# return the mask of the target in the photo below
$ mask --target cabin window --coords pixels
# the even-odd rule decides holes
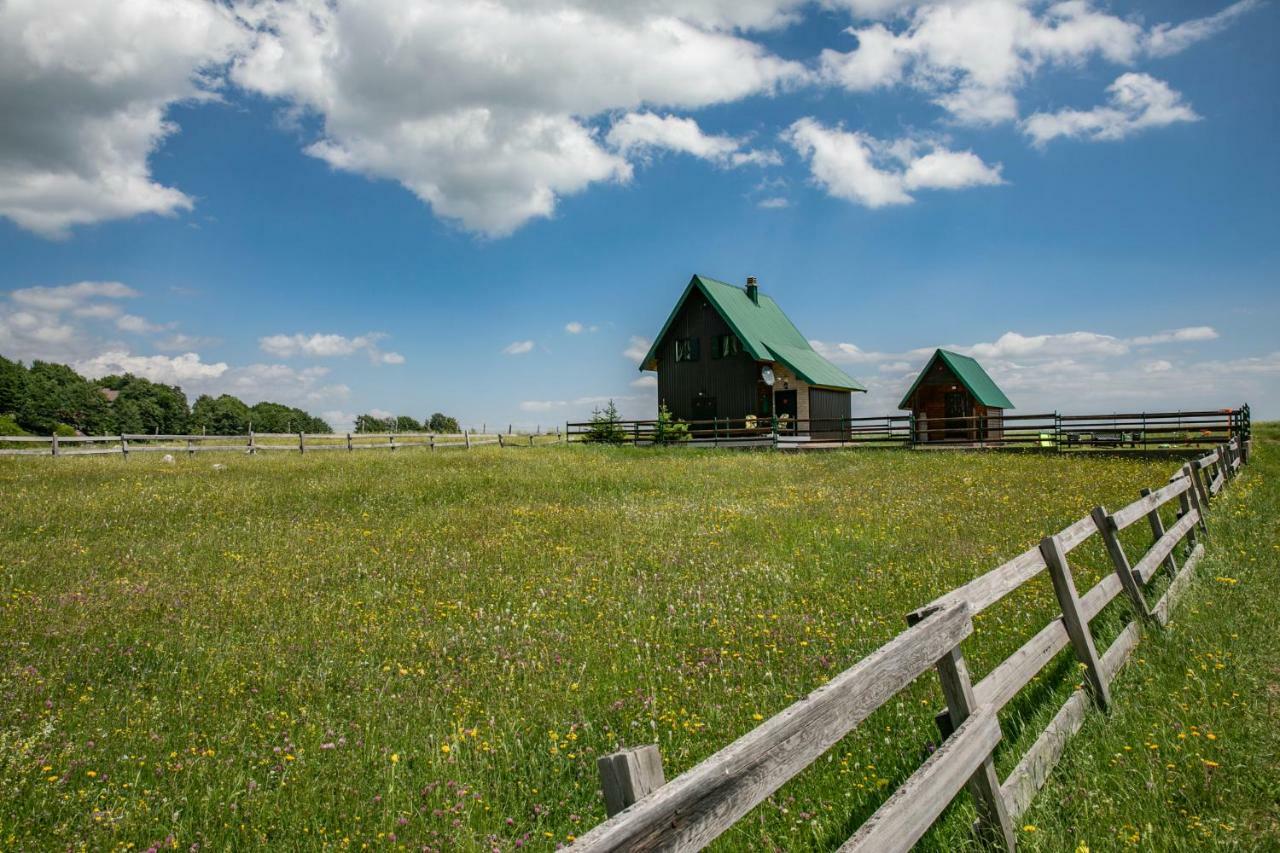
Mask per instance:
[[[733,334],[717,335],[712,339],[713,343],[712,350],[712,357],[718,359],[732,356],[742,352],[741,341]]]
[[[677,362],[690,362],[697,361],[699,357],[699,338],[686,338],[684,339],[677,339],[675,351]]]

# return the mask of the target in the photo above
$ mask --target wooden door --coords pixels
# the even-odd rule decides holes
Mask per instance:
[[[775,413],[779,420],[779,431],[793,433],[797,431],[796,419],[798,411],[797,392],[793,390],[775,391],[774,398]]]
[[[948,439],[965,439],[969,437],[969,423],[963,419],[969,414],[968,395],[963,392],[947,392],[944,398],[945,434]]]

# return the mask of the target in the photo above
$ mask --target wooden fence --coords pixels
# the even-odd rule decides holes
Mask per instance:
[[[334,434],[280,433],[250,433],[246,435],[196,435],[126,434],[107,436],[0,436],[0,456],[50,456],[121,455],[125,457],[133,453],[193,454],[200,452],[237,452],[253,454],[275,452],[307,452],[374,450],[396,450],[413,448],[440,449],[468,449],[488,445],[503,447],[529,447],[563,442],[560,432],[536,435],[464,432],[455,434],[433,433],[356,433]]]
[[[609,819],[574,841],[574,851],[696,850],[706,846],[925,672],[936,669],[947,706],[937,720],[943,737],[941,745],[841,847],[841,851],[906,851],[922,837],[963,788],[972,793],[979,817],[975,828],[987,845],[1012,851],[1016,846],[1014,822],[1027,809],[1092,704],[1104,709],[1112,703],[1110,685],[1138,641],[1144,624],[1164,625],[1204,551],[1196,536],[1207,533],[1206,509],[1247,461],[1251,444],[1234,439],[1184,466],[1157,490],[1143,489],[1140,499],[1112,513],[1101,507],[1008,562],[908,615],[906,631],[821,687],[665,785],[657,747],[648,745],[599,758],[599,771]],[[1061,613],[976,684],[971,680],[962,649],[976,615],[1047,570]],[[1074,692],[1003,782],[998,778],[992,756],[1002,737],[998,713],[1068,645],[1084,668],[1086,689]],[[1100,538],[1115,570],[1081,596],[1076,590],[1069,554],[1096,535]],[[1104,651],[1097,650],[1090,622],[1122,592],[1136,615]],[[1145,518],[1151,530],[1152,545],[1132,564],[1117,534]],[[1155,605],[1149,604],[1147,586],[1163,567],[1172,580]],[[1160,517],[1160,507],[1177,500],[1178,520],[1166,530]]]
[[[771,417],[720,418],[663,424],[655,420],[619,420],[605,425],[587,422],[566,423],[565,433],[569,441],[609,441],[613,443],[685,445],[699,447],[766,447],[785,448],[867,446],[1034,448],[1062,451],[1127,448],[1146,449],[1213,447],[1234,438],[1249,440],[1251,427],[1249,405],[1232,408],[1196,411],[1067,415],[1056,413],[918,419],[910,414],[849,418],[803,419]]]

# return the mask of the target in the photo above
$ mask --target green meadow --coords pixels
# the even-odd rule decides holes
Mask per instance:
[[[854,451],[807,454],[559,446],[525,449],[349,454],[104,458],[0,459],[0,849],[245,849],[256,846],[459,850],[554,849],[604,819],[596,756],[645,741],[659,744],[669,778],[708,756],[902,631],[906,612],[1011,558],[1101,504],[1115,509],[1165,481],[1181,462],[1176,456]],[[1027,848],[1262,849],[1278,845],[1276,620],[1280,453],[1264,439],[1255,464],[1214,509],[1204,566],[1169,631],[1146,637],[1117,683],[1112,719],[1091,718],[1048,788],[1019,824]],[[937,678],[928,673],[723,837],[718,850],[827,850],[844,840],[936,745]],[[1057,611],[1045,577],[980,616],[964,651],[978,677],[1019,646]],[[1005,735],[996,763],[1004,775],[1080,679],[1067,651],[1000,717]],[[967,793],[923,842],[930,850],[971,848]],[[1093,542],[1071,556],[1082,593],[1111,568]],[[1094,623],[1105,646],[1127,617],[1121,595]],[[1150,543],[1144,524],[1124,532],[1134,552]]]

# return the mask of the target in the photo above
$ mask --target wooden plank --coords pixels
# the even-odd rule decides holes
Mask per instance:
[[[1170,585],[1154,609],[1155,617],[1161,625],[1166,625],[1171,617],[1172,609],[1192,579],[1194,570],[1203,554],[1205,547],[1198,543],[1180,572]]]
[[[818,689],[623,812],[595,827],[576,841],[570,849],[584,851],[675,849],[698,849],[706,845],[848,733],[875,710],[920,675],[973,631],[968,608],[960,606],[935,612]]]
[[[1176,497],[1188,488],[1190,484],[1181,478],[1154,492],[1148,489],[1143,489],[1143,496],[1138,500],[1112,514],[1117,530],[1123,530],[1144,516],[1148,515],[1162,505]]]
[[[1108,604],[1116,597],[1123,588],[1118,575],[1110,574],[1105,577],[1085,594],[1080,599],[1080,608],[1083,618],[1087,621],[1091,621]]]
[[[909,851],[933,824],[970,777],[987,761],[1002,737],[994,710],[985,705],[968,719],[872,816],[839,850],[843,853],[893,853]]]
[[[977,704],[990,704],[998,710],[1003,708],[1023,687],[1069,643],[1069,637],[1061,617],[1053,620],[1027,642],[994,669],[973,688]]]
[[[1099,506],[1092,512],[1114,568],[1136,611],[1144,618],[1150,617],[1150,611],[1143,595],[1140,585],[1134,576],[1130,565],[1110,518],[1103,507]]]
[[[1221,490],[1225,482],[1225,478],[1223,473],[1219,472],[1210,484],[1209,488],[1210,494],[1216,496]]]
[[[1109,689],[1101,671],[1098,657],[1088,622],[1081,612],[1080,603],[1064,550],[1056,535],[1043,539],[1041,545],[1063,616],[1063,623],[1079,660],[1085,665],[1087,681],[1092,689],[1095,700],[1104,709],[1110,705]]]
[[[1166,532],[1163,522],[1160,516],[1158,508],[1153,508],[1147,515],[1148,522],[1153,536],[1153,543],[1159,543],[1164,536]],[[1172,548],[1170,552],[1164,559],[1164,564],[1173,576],[1176,576],[1179,568]],[[1144,497],[1152,494],[1150,489],[1144,488],[1140,491]],[[1183,498],[1185,493],[1179,493],[1178,498]],[[1188,484],[1183,483],[1184,491]]]
[[[1194,527],[1199,515],[1192,509],[1191,514],[1184,516],[1166,532],[1140,560],[1133,568],[1133,572],[1138,578],[1142,584],[1148,583],[1161,563],[1170,555],[1177,544]]]
[[[61,450],[59,455],[64,457],[77,456],[100,455],[109,455],[122,454],[124,451],[119,447],[113,448],[89,449]]]
[[[627,808],[664,784],[664,775],[658,746],[647,744],[600,757],[597,762],[607,814],[611,817]]]
[[[968,605],[974,614],[981,612],[1036,575],[1046,567],[1039,548],[1033,548],[993,570],[940,597],[909,615],[908,621],[914,623],[930,612],[964,603]]]
[[[1141,635],[1141,624],[1135,621],[1129,623],[1104,654],[1102,660],[1102,666],[1109,685],[1127,660]]]
[[[1057,536],[1064,554],[1068,554],[1084,542],[1097,531],[1096,519],[1090,516],[1086,516],[1059,532]]]
[[[1075,690],[1010,774],[1002,786],[1002,795],[1011,818],[1016,820],[1024,813],[1062,756],[1067,740],[1078,731],[1081,726],[1090,703],[1088,693]]]
[[[1080,690],[1070,697],[1002,785],[1002,793],[1012,819],[1017,820],[1025,811],[1053,768],[1060,759],[1068,739],[1079,730],[1089,706],[1087,695]],[[1140,636],[1140,624],[1132,621],[1108,648],[1100,663],[1109,685],[1129,657]]]

